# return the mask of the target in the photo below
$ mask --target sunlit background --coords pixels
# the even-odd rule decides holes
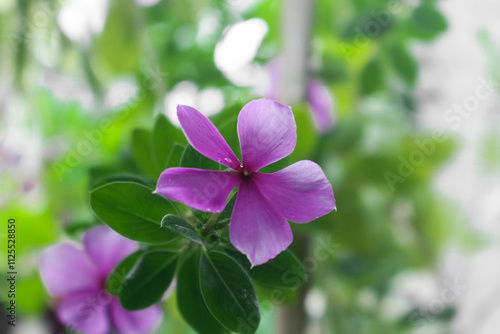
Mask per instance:
[[[62,329],[52,310],[54,302],[43,287],[38,274],[38,255],[45,247],[62,240],[80,240],[82,232],[99,222],[89,209],[89,191],[115,173],[141,173],[154,177],[131,146],[135,127],[152,129],[154,116],[163,113],[176,125],[176,104],[191,105],[211,117],[219,128],[232,123],[241,107],[253,98],[274,97],[292,105],[299,126],[298,146],[292,158],[318,161],[333,185],[338,211],[298,229],[299,234],[306,231],[312,240],[309,260],[305,264],[310,278],[303,304],[308,317],[307,334],[408,333],[498,334],[500,327],[500,24],[500,3],[494,1],[376,0],[313,0],[313,16],[303,21],[300,12],[285,11],[287,0],[0,0],[0,236],[2,245],[0,305],[5,313],[7,220],[15,217],[17,224],[18,275],[17,324],[13,329],[2,312],[0,331],[24,334],[59,333]],[[284,21],[296,17],[309,34],[303,71],[310,79],[320,79],[334,104],[334,128],[320,135],[310,117],[306,94],[277,94],[276,72],[286,71],[285,38],[293,37]],[[174,292],[164,304],[164,320],[155,333],[194,333],[183,321],[176,307]],[[267,290],[261,289],[262,321],[257,334],[279,333],[276,324],[279,305],[270,304]],[[319,258],[313,254],[327,242],[334,245],[328,256]],[[111,131],[102,131],[104,122]]]

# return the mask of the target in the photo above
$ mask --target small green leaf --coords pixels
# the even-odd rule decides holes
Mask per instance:
[[[180,312],[186,322],[200,334],[217,334],[226,332],[224,328],[212,315],[206,305],[201,292],[199,271],[200,265],[200,251],[190,256],[182,265],[177,276],[177,305]]]
[[[161,227],[167,229],[178,235],[188,239],[197,243],[201,245],[202,243],[202,239],[195,230],[188,222],[181,218],[175,215],[169,214],[162,219]]]
[[[187,145],[186,149],[185,149],[181,159],[181,167],[193,168],[204,169],[215,170],[219,170],[219,164],[212,160],[204,156],[194,149],[191,145]]]
[[[106,283],[106,288],[112,295],[118,296],[121,291],[123,287],[123,283],[125,279],[134,267],[137,262],[144,252],[143,250],[138,250],[125,258],[117,265],[109,276]]]
[[[166,243],[176,237],[174,233],[166,229],[162,229],[160,225],[162,218],[168,214],[175,214],[176,210],[168,200],[158,195],[152,193],[151,189],[139,184],[130,182],[115,182],[103,186],[91,191],[90,202],[93,211],[100,219],[117,232],[130,239],[141,242],[150,243]]]
[[[158,250],[146,253],[140,259],[130,276],[126,278],[123,284],[123,288],[119,295],[120,302],[123,307],[128,310],[139,310],[150,306],[160,301],[163,295],[171,283],[174,277],[178,255],[179,253],[175,252]]]
[[[374,59],[367,64],[364,68],[361,73],[360,82],[360,87],[362,95],[367,95],[375,92],[381,90],[384,86],[385,79],[382,67],[380,61],[376,59]]]
[[[212,251],[203,254],[200,263],[200,281],[201,291],[206,304],[214,317],[226,327],[232,331],[239,333],[254,333],[260,322],[260,312],[256,292],[250,278],[245,270],[236,261],[226,254],[219,252]]]
[[[416,80],[418,72],[418,64],[416,60],[412,54],[403,46],[396,43],[390,50],[390,56],[392,60],[392,65],[396,71],[407,84],[413,86]]]

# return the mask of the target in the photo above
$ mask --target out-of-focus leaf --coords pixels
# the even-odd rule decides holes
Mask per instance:
[[[391,63],[395,70],[408,85],[413,86],[416,81],[418,73],[418,64],[414,56],[402,45],[396,44],[391,47],[389,51],[391,59]]]
[[[384,88],[385,80],[384,74],[383,70],[382,65],[378,59],[372,59],[363,69],[361,73],[359,85],[360,85],[360,90],[362,94],[367,95],[371,94]]]
[[[132,142],[131,146],[132,154],[136,163],[141,169],[145,173],[153,179],[157,179],[160,173],[160,169],[156,162],[153,148],[151,140],[151,132],[145,129],[135,128],[132,134]]]
[[[204,156],[197,151],[189,144],[184,151],[181,160],[181,167],[193,168],[204,169],[215,170],[219,170],[219,164],[212,160]]]
[[[433,7],[435,6],[428,3],[423,3],[413,11],[411,16],[407,24],[407,31],[413,36],[425,41],[430,41],[446,30],[448,26],[446,20],[442,14]]]

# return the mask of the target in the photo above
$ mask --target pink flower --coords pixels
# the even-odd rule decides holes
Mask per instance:
[[[177,114],[183,130],[190,144],[203,155],[230,168],[230,170],[216,171],[187,168],[169,168],[162,173],[158,181],[156,192],[165,197],[185,204],[199,210],[211,212],[220,212],[224,209],[229,194],[235,187],[239,186],[236,200],[230,223],[230,238],[233,245],[247,256],[253,265],[263,264],[274,257],[289,246],[293,237],[287,219],[297,223],[306,223],[328,213],[336,207],[332,188],[320,167],[312,161],[300,161],[272,174],[259,173],[258,170],[289,155],[296,145],[296,126],[292,111],[289,107],[268,99],[253,100],[245,105],[239,114],[237,128],[242,154],[241,163],[214,125],[202,114],[192,107],[178,105]]]
[[[86,232],[83,239],[84,249],[82,250],[67,242],[55,245],[43,251],[40,260],[40,272],[43,283],[49,292],[58,299],[56,314],[60,321],[67,326],[75,328],[86,334],[105,334],[114,329],[123,334],[150,333],[153,328],[162,316],[161,308],[157,305],[138,311],[129,311],[122,308],[117,298],[107,292],[105,286],[108,277],[119,262],[138,248],[136,243],[121,236],[106,226],[97,226]]]

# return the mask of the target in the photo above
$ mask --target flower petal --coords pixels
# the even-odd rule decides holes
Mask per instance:
[[[155,326],[162,317],[162,312],[159,306],[155,305],[138,311],[130,311],[123,309],[117,299],[113,299],[111,306],[111,318],[116,329],[122,334],[129,334],[152,333]]]
[[[134,251],[138,249],[138,244],[135,242],[120,235],[108,227],[103,225],[88,230],[83,237],[83,243],[86,251],[98,268],[103,276],[104,277],[108,276],[119,262]]]
[[[90,292],[73,295],[62,300],[57,309],[57,316],[62,323],[70,327],[75,328],[84,333],[89,334],[106,334],[109,330],[109,323],[106,310],[106,305],[109,304],[111,297],[107,295],[100,296],[102,294],[94,292]]]
[[[182,105],[177,105],[177,115],[183,130],[190,144],[199,152],[205,156],[215,161],[233,169],[238,169],[241,164],[229,146],[220,133],[210,120],[200,112],[194,108]]]
[[[268,202],[281,214],[291,221],[298,223],[305,223],[324,215],[335,209],[335,200],[331,184],[327,179],[320,166],[311,161],[299,161],[275,173],[270,174],[254,173],[253,177],[259,189]]]
[[[241,148],[243,165],[254,172],[263,167],[279,160],[289,155],[295,147],[296,143],[296,125],[293,114],[289,106],[286,106],[269,99],[258,99],[250,102],[244,106],[240,113],[238,120],[238,132]]]
[[[247,181],[240,184],[235,205],[231,219],[230,226],[230,238],[232,243],[237,249],[246,254],[253,266],[262,264],[273,258],[288,247],[292,241],[293,237],[290,227],[284,216],[278,213],[266,200],[261,194],[253,181]]]
[[[334,126],[334,101],[330,91],[328,89],[319,79],[314,79],[309,82],[307,89],[307,97],[315,125],[321,133],[325,133],[331,130]]]
[[[76,248],[74,245],[67,243],[61,243],[53,246],[43,251],[40,257],[40,272],[41,278],[48,291],[55,296],[62,296],[74,293],[99,289],[99,282],[100,276],[97,268],[85,252]]]
[[[169,168],[162,173],[158,181],[156,192],[165,197],[182,203],[196,209],[209,212],[221,212],[225,207],[228,195],[240,182],[240,178],[236,172],[232,171],[215,171],[187,168]]]

